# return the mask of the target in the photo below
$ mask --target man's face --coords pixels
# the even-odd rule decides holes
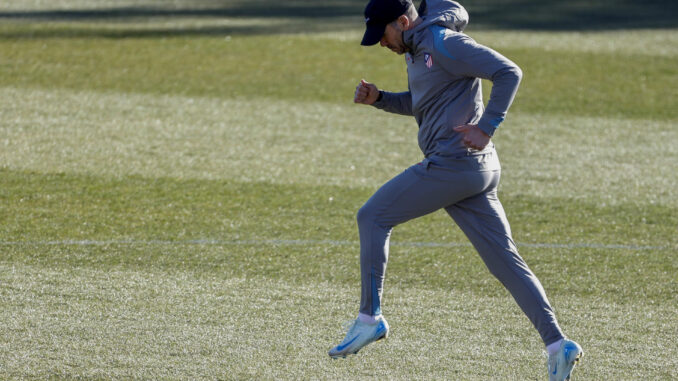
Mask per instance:
[[[400,55],[404,54],[408,49],[405,45],[403,41],[402,34],[403,30],[399,26],[397,23],[391,23],[386,26],[384,34],[380,41],[380,45],[387,48]]]

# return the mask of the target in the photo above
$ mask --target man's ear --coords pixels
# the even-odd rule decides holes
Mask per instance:
[[[404,15],[399,16],[397,20],[397,23],[401,29],[402,31],[408,30],[411,24],[411,22],[407,16],[403,14]]]

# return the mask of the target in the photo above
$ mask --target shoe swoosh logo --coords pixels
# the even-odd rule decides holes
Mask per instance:
[[[557,367],[558,365],[557,362],[554,368],[554,372],[553,370],[552,374],[555,375],[557,374]]]
[[[358,338],[358,336],[356,336],[348,342],[342,345],[337,346],[337,348],[335,348],[339,351],[342,351]]]

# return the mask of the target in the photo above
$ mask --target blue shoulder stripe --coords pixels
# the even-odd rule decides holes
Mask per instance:
[[[433,35],[434,43],[434,47],[440,52],[447,57],[454,60],[456,59],[447,49],[444,44],[443,40],[444,40],[446,28],[438,25],[432,25],[428,27],[430,29]]]

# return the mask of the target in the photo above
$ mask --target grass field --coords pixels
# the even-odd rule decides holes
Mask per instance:
[[[399,226],[394,231],[383,307],[392,329],[391,336],[348,359],[331,361],[325,352],[342,339],[341,323],[356,316],[360,294],[356,211],[380,185],[420,158],[414,120],[351,104],[354,87],[362,77],[392,91],[407,88],[404,60],[383,49],[360,47],[362,1],[240,1],[0,0],[0,227],[0,379],[370,379],[543,380],[546,360],[537,334],[501,285],[492,277],[458,228],[441,212]],[[614,16],[588,29],[524,28],[493,16],[507,1],[495,0],[487,7],[471,1],[469,36],[497,49],[520,65],[526,75],[513,107],[494,139],[504,168],[500,194],[522,254],[544,285],[565,333],[582,344],[587,354],[575,374],[577,380],[666,380],[678,378],[678,256],[678,65],[678,26],[661,11],[676,9],[670,2],[654,1],[654,24],[616,25]]]

